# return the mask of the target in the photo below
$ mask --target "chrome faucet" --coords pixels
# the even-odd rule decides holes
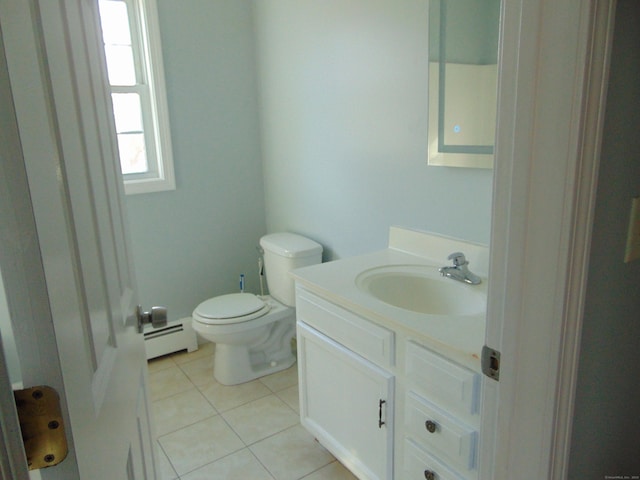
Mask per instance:
[[[454,252],[448,256],[448,259],[453,261],[453,266],[444,266],[438,269],[442,275],[455,280],[474,285],[477,285],[481,283],[481,278],[475,274],[469,271],[467,266],[469,263],[462,252]]]

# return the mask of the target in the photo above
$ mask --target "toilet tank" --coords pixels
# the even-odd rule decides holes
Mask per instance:
[[[288,274],[291,270],[302,267],[321,263],[322,257],[322,246],[316,242],[300,235],[289,233],[275,233],[263,236],[260,240],[260,245],[264,251],[264,265],[269,292],[271,296],[282,303],[291,307],[295,306],[295,286],[293,278]]]

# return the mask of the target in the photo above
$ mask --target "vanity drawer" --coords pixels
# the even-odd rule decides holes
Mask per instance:
[[[423,480],[427,479],[440,480],[466,480],[465,477],[458,474],[443,463],[420,448],[411,439],[405,439],[404,470],[403,480]]]
[[[348,311],[334,305],[298,287],[296,299],[296,315],[298,320],[307,324],[378,365],[389,366],[394,365],[394,333]]]
[[[474,469],[476,465],[476,451],[478,439],[477,431],[413,392],[409,392],[406,399],[405,425],[410,435],[427,448],[440,454],[462,471],[466,471]]]
[[[412,387],[436,403],[453,413],[462,415],[466,418],[479,412],[480,386],[480,374],[467,369],[452,362],[412,341],[408,341],[406,352],[406,373]]]

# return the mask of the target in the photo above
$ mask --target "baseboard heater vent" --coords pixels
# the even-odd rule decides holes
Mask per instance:
[[[182,319],[169,321],[165,327],[155,329],[149,324],[145,325],[144,330],[144,335],[146,354],[146,358],[150,359],[187,349],[188,353],[198,349],[196,334],[192,327],[192,319],[189,317]]]

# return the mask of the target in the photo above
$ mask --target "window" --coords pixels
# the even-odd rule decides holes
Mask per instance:
[[[175,189],[167,106],[155,0],[99,0],[99,6],[108,75],[111,92],[121,166],[125,184],[125,193],[132,194]]]

